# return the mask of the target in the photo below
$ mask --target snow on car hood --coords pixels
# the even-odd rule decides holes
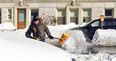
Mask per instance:
[[[19,33],[15,32],[0,32],[0,61],[40,61],[38,60],[43,61],[71,61],[71,59],[70,54],[66,52],[61,49],[51,45],[44,42],[39,41],[27,38],[23,36],[19,35]]]

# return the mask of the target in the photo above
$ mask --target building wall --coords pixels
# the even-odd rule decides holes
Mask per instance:
[[[58,9],[64,9],[66,14],[65,17],[66,24],[70,23],[70,14],[71,16],[70,11],[70,9],[77,9],[78,11],[78,22],[79,22],[78,24],[82,23],[84,19],[83,20],[83,16],[86,15],[82,13],[84,13],[83,10],[86,9],[90,9],[91,13],[91,20],[98,19],[100,15],[105,15],[105,9],[113,9],[113,17],[116,18],[116,2],[79,2],[79,3],[77,2],[75,6],[73,6],[64,2],[61,3],[57,2],[59,3],[54,2],[56,3],[22,3],[22,7],[21,5],[20,7],[18,3],[2,3],[0,4],[1,14],[1,22],[4,23],[2,22],[6,22],[10,21],[14,23],[13,24],[17,27],[17,8],[26,8],[26,26],[28,26],[30,24],[31,20],[31,9],[38,9],[39,17],[41,17],[43,13],[47,16],[53,16],[57,17],[58,15]],[[13,18],[9,19],[8,18],[8,9],[11,9],[11,17]]]
[[[0,4],[1,14],[1,22],[7,22],[11,21],[12,23],[13,19],[13,7],[14,3],[2,3]],[[12,19],[10,19],[8,18],[9,12],[8,13],[9,8],[11,11],[11,15]]]

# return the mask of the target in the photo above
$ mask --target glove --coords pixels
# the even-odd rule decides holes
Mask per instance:
[[[54,39],[54,37],[50,35],[49,37],[48,35],[49,39]]]

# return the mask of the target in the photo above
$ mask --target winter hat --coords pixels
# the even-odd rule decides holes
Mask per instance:
[[[37,16],[34,15],[33,17],[33,21],[37,21]]]
[[[33,17],[33,21],[39,21],[37,20],[41,21],[43,19],[39,18],[35,17],[34,19]]]
[[[42,19],[40,18],[36,18],[36,20],[42,21]]]

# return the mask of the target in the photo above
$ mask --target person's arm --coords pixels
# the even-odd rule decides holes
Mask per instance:
[[[33,26],[30,25],[29,28],[25,34],[26,37],[29,38],[35,39],[35,38],[31,36],[32,30],[33,30]]]
[[[54,38],[51,34],[46,24],[45,26],[45,30],[44,30],[50,39],[53,39]]]
[[[47,26],[48,25],[44,25],[45,29],[44,30],[47,35],[50,36],[51,34]]]

